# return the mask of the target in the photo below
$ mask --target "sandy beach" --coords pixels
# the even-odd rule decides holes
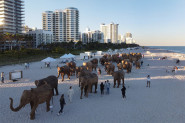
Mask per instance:
[[[0,83],[0,93],[1,97],[0,106],[1,111],[0,114],[0,123],[49,123],[53,122],[60,123],[58,122],[69,123],[139,123],[185,123],[185,54],[175,53],[170,51],[158,49],[139,49],[130,51],[133,52],[140,52],[144,54],[143,65],[140,69],[133,68],[130,74],[125,73],[126,99],[123,100],[121,93],[121,88],[113,88],[113,78],[111,75],[107,75],[103,67],[100,63],[99,66],[102,70],[102,74],[99,78],[97,93],[98,94],[90,93],[88,98],[84,97],[80,100],[80,89],[78,85],[78,79],[73,75],[69,81],[66,75],[63,83],[60,76],[58,80],[59,84],[58,88],[60,96],[54,96],[53,107],[53,112],[46,112],[46,104],[44,103],[39,105],[35,116],[35,120],[31,120],[29,115],[31,110],[30,105],[28,104],[18,112],[14,112],[10,110],[10,102],[9,97],[13,97],[14,101],[13,107],[17,107],[19,104],[21,95],[24,90],[28,90],[35,87],[34,81],[40,79],[44,78],[50,75],[54,75],[57,76],[57,70],[56,65],[60,66],[65,65],[59,63],[60,59],[51,63],[51,68],[44,68],[44,63],[39,61],[30,63],[30,69],[24,69],[24,64],[20,65],[12,65],[0,67],[0,72],[5,72],[5,83]],[[110,94],[101,96],[99,84],[105,80],[109,80],[111,84]],[[15,82],[9,81],[9,72],[13,70],[23,70],[23,78]],[[59,99],[61,94],[64,94],[66,102],[64,109],[64,114],[57,116],[57,114],[60,109]],[[74,91],[73,102],[69,103],[67,95],[67,92],[70,86],[73,86]],[[146,89],[146,77],[149,73],[151,77],[151,87]],[[80,56],[76,56],[77,66],[81,66],[84,61],[80,60]],[[178,67],[177,73],[175,75],[171,72],[174,66]],[[180,59],[180,65],[176,64],[176,59]],[[160,60],[160,58],[167,56],[168,59]],[[100,58],[101,56],[96,55],[96,58]],[[129,53],[126,50],[124,52]]]

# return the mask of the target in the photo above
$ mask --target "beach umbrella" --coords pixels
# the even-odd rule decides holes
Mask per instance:
[[[56,61],[56,59],[49,57],[46,58],[40,61],[43,62],[52,62]]]

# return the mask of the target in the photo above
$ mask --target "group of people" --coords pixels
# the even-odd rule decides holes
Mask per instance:
[[[29,63],[25,63],[25,69],[29,69]]]
[[[105,88],[106,90],[106,94],[109,94],[110,88],[110,84],[108,79],[107,81],[105,81],[104,85],[103,82],[101,82],[100,87],[101,95],[105,94],[104,93]]]

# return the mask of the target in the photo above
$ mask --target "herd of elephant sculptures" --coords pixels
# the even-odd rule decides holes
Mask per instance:
[[[76,75],[77,78],[79,78],[79,86],[81,90],[80,100],[81,99],[84,91],[84,96],[88,97],[88,92],[92,93],[92,89],[95,85],[95,89],[94,93],[96,93],[97,88],[98,84],[98,76],[97,74],[92,72],[94,70],[96,71],[97,66],[98,68],[98,60],[99,59],[95,58],[91,60],[83,63],[83,66],[76,66],[76,63],[72,61],[61,67],[57,67],[58,73],[58,77],[54,76],[49,76],[46,78],[41,79],[35,81],[36,88],[31,88],[31,90],[24,90],[21,97],[19,106],[15,108],[13,106],[13,100],[14,99],[10,98],[10,109],[15,112],[19,111],[21,108],[30,103],[31,108],[30,117],[31,120],[35,119],[35,111],[39,104],[46,102],[46,111],[50,111],[50,100],[51,100],[55,90],[57,96],[58,94],[58,79],[61,74],[62,80],[63,81],[64,81],[64,77],[67,73],[67,75],[70,80],[70,76]],[[104,66],[105,66],[105,71],[106,71],[108,75],[112,75],[114,80],[114,84],[113,87],[115,88],[117,81],[117,88],[119,88],[122,79],[122,81],[124,86],[124,73],[123,69],[127,70],[127,73],[130,73],[132,68],[132,63],[136,64],[136,69],[139,69],[141,65],[140,64],[140,60],[142,57],[141,53],[132,53],[128,54],[124,53],[122,54],[116,53],[118,54],[113,54],[112,56],[108,54],[104,54],[99,60],[99,63]],[[112,62],[117,62],[118,71],[115,71],[115,66]]]

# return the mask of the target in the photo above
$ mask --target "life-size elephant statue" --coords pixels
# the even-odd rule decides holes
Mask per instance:
[[[108,59],[103,57],[99,59],[99,61],[103,66],[105,62],[108,62]]]
[[[122,79],[123,84],[124,86],[124,71],[122,70],[118,70],[120,71],[115,71],[112,75],[114,78],[114,86],[113,86],[115,89],[116,82],[117,80],[117,87],[118,89],[121,82]]]
[[[41,86],[37,88],[33,88],[30,90],[24,90],[21,97],[19,106],[15,108],[13,106],[13,100],[12,98],[8,98],[10,99],[10,109],[15,112],[19,111],[19,110],[27,104],[30,103],[31,108],[30,117],[31,120],[35,119],[35,111],[39,104],[46,102],[46,109],[47,113],[50,109],[49,107],[50,105],[50,101],[53,95],[52,89],[46,82],[46,84]]]
[[[140,61],[136,61],[135,63],[136,65],[136,69],[140,69],[141,66]]]
[[[122,70],[123,68],[123,67],[122,63],[118,63],[117,66],[118,70]]]
[[[113,64],[110,64],[106,65],[105,70],[108,72],[106,73],[110,75],[114,72],[115,66],[114,64]]]
[[[88,69],[84,66],[78,66],[80,67],[76,67],[76,77],[78,78],[81,71],[86,70]]]
[[[123,65],[123,69],[126,69],[128,74],[129,73],[130,73],[132,69],[132,63],[130,62],[125,62]]]
[[[67,66],[63,66],[61,67],[57,67],[58,73],[58,79],[61,73],[62,81],[64,81],[64,77],[66,73],[67,74],[69,79],[70,79],[70,68]]]
[[[92,64],[98,64],[98,60],[99,59],[95,58],[90,61]]]
[[[81,84],[81,79],[82,77],[90,75],[92,73],[88,70],[81,70],[79,73],[79,88]]]
[[[90,62],[85,62],[84,61],[83,66],[86,66],[87,70],[92,71],[92,63]]]
[[[75,72],[76,67],[76,63],[72,61],[65,64],[70,68],[70,75],[72,76]]]
[[[97,74],[93,73],[89,74],[85,76],[82,76],[81,79],[81,94],[80,99],[82,99],[83,91],[84,90],[86,91],[84,91],[86,96],[88,97],[88,92],[90,91],[92,94],[92,88],[94,84],[95,88],[95,92],[93,93],[97,93],[96,89],[97,90],[98,81],[98,77]]]
[[[35,81],[35,85],[38,87],[40,87],[40,86],[45,84],[46,81],[48,85],[50,85],[53,90],[53,96],[54,94],[54,88],[57,96],[58,94],[58,78],[55,76],[47,76],[49,77],[38,80]]]

